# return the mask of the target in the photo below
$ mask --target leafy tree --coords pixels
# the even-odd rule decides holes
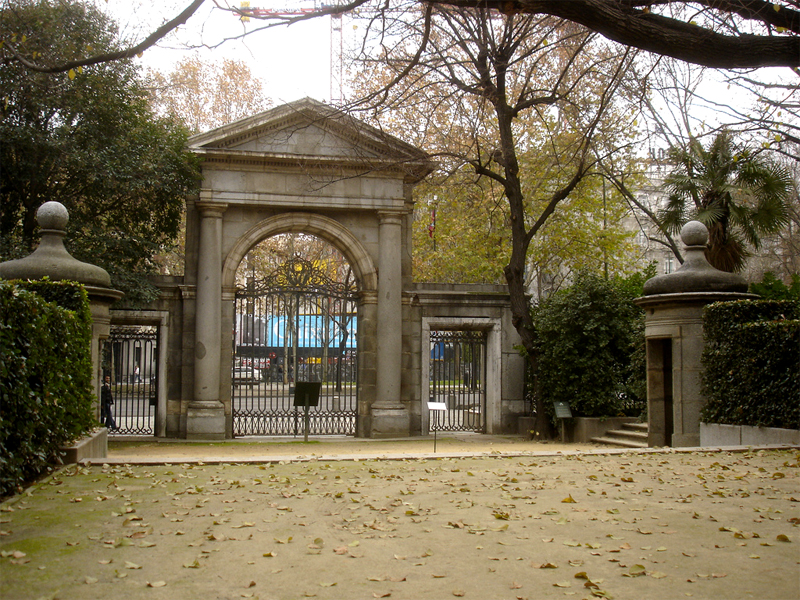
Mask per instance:
[[[549,220],[571,204],[578,209],[584,192],[589,199],[592,182],[601,183],[599,166],[630,141],[627,134],[633,120],[624,76],[634,59],[629,51],[606,42],[582,28],[554,19],[520,15],[497,17],[485,10],[431,10],[411,24],[407,16],[399,15],[393,23],[382,22],[373,45],[367,44],[363,59],[389,72],[387,85],[366,97],[360,108],[368,107],[379,118],[386,113],[389,128],[398,121],[397,113],[409,112],[405,137],[432,150],[447,174],[468,173],[496,189],[494,198],[505,197],[503,232],[505,243],[503,276],[509,288],[512,320],[534,369],[537,357],[537,333],[530,314],[528,293],[531,249],[547,235]],[[420,37],[429,40],[425,55],[412,54]],[[537,419],[546,419],[543,407],[536,407]],[[544,435],[547,431],[546,420],[535,428]],[[559,230],[552,228],[553,238],[558,245]],[[576,209],[577,222],[587,213]]]
[[[3,140],[0,150],[0,257],[13,258],[29,253],[36,241],[35,212],[44,201],[56,199],[66,205],[70,214],[66,244],[76,258],[97,264],[109,271],[114,286],[126,292],[126,303],[142,303],[157,293],[144,277],[154,269],[152,256],[170,244],[177,234],[184,197],[196,188],[199,174],[195,158],[185,151],[187,132],[181,125],[153,116],[138,72],[129,61],[111,62],[57,76],[29,72],[22,63],[11,61],[0,72],[0,136]],[[0,38],[16,40],[16,47],[35,55],[57,56],[67,61],[81,55],[87,46],[103,51],[115,50],[115,25],[95,8],[83,2],[49,2],[45,0],[26,0],[0,13]]]
[[[706,255],[712,266],[725,271],[737,271],[742,269],[750,252],[749,248],[760,249],[762,236],[777,233],[788,221],[787,205],[793,185],[788,170],[778,164],[769,162],[747,148],[737,149],[728,133],[721,132],[706,150],[698,140],[691,140],[687,148],[673,148],[669,153],[677,168],[664,181],[670,192],[667,205],[659,214],[660,226],[674,235],[688,220],[699,220],[709,228],[709,241]]]
[[[221,126],[268,109],[272,102],[263,94],[264,82],[254,76],[244,62],[227,59],[216,63],[204,62],[195,56],[183,59],[170,73],[149,72],[147,84],[150,92],[150,100],[157,113],[175,118],[186,125],[193,134]]]

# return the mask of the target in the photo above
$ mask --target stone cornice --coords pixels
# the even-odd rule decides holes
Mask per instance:
[[[201,158],[203,169],[250,171],[272,171],[279,169],[294,172],[300,171],[311,174],[325,174],[328,178],[334,168],[343,171],[342,177],[377,175],[402,175],[405,181],[413,183],[422,179],[435,169],[435,165],[432,161],[416,158],[380,158],[368,156],[313,156],[224,149],[226,148],[197,148],[191,150]]]

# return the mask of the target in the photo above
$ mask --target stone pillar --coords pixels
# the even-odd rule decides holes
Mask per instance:
[[[95,394],[94,411],[96,419],[100,418],[99,400],[102,377],[102,346],[110,334],[110,318],[109,307],[123,296],[122,292],[112,289],[110,277],[106,271],[98,266],[76,260],[67,251],[63,244],[69,217],[67,209],[60,203],[55,201],[48,201],[41,205],[37,211],[36,218],[41,230],[41,239],[39,245],[32,254],[24,258],[0,263],[0,278],[38,280],[48,276],[51,280],[75,281],[83,285],[87,292],[92,320],[92,330],[91,351],[93,389]]]
[[[379,216],[379,244],[377,327],[377,380],[376,399],[371,408],[371,437],[404,437],[409,435],[409,416],[407,408],[401,401],[402,335],[402,227],[403,212],[380,211]]]
[[[647,354],[648,437],[649,446],[695,447],[700,445],[700,413],[706,399],[701,394],[703,338],[703,307],[713,302],[752,298],[756,297],[746,293],[747,284],[740,276],[714,269],[703,256],[709,235],[706,226],[694,221],[686,224],[680,232],[685,246],[685,262],[675,273],[654,277],[645,283],[643,296],[635,302],[646,310],[645,331]]]
[[[225,420],[224,407],[220,399],[220,361],[222,294],[221,280],[222,262],[222,216],[227,207],[225,203],[197,202],[200,217],[195,322],[194,383],[194,399],[188,404],[186,427],[186,439],[225,439]]]

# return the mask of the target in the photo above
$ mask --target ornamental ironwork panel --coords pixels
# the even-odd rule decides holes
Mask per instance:
[[[295,256],[265,278],[248,277],[246,285],[236,289],[231,390],[234,436],[264,435],[295,436],[304,434],[303,411],[293,406],[294,381],[322,381],[319,405],[310,409],[310,435],[355,435],[357,407],[357,288],[347,275],[340,281],[328,263],[310,261]]]
[[[469,331],[430,331],[430,344],[429,395],[430,402],[446,403],[447,410],[430,412],[429,431],[458,431],[485,432],[486,370],[486,331]]]
[[[109,377],[112,397],[111,414],[112,421],[109,425],[110,433],[117,435],[155,435],[155,417],[157,410],[158,350],[158,328],[154,326],[115,326],[111,327],[110,336],[103,346],[103,378]]]

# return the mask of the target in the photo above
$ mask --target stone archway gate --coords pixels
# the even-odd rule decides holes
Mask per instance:
[[[411,309],[403,301],[403,288],[411,283],[410,251],[412,187],[434,168],[420,150],[314,100],[304,99],[196,136],[190,139],[190,149],[201,158],[203,181],[199,196],[187,200],[186,265],[180,292],[183,301],[181,403],[169,402],[168,428],[190,439],[220,439],[232,436],[231,367],[237,266],[252,247],[274,234],[307,232],[335,246],[348,259],[358,283],[358,399],[356,435],[369,438],[409,435],[409,408],[401,397],[404,321]]]

